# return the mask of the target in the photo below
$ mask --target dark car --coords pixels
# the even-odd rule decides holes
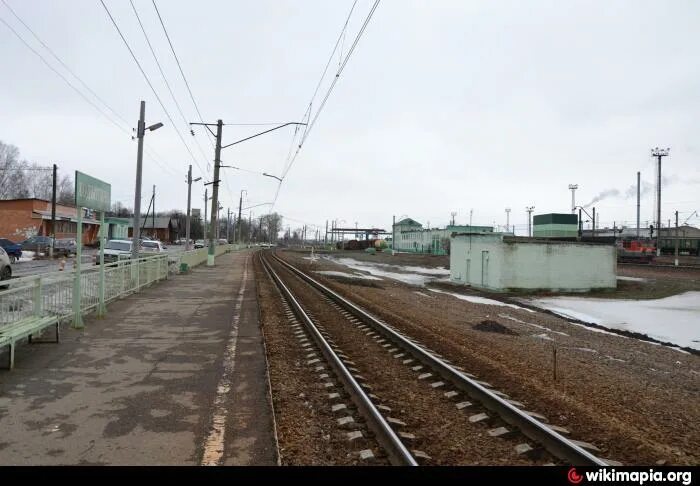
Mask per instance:
[[[10,259],[11,263],[14,263],[21,258],[22,254],[22,248],[20,244],[15,243],[8,239],[0,238],[0,247],[4,249]]]
[[[51,246],[52,242],[52,238],[47,236],[33,236],[20,243],[21,247],[23,251],[44,252],[48,252],[48,250]]]

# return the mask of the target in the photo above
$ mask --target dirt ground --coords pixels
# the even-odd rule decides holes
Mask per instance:
[[[337,280],[317,274],[320,280],[408,334],[428,345],[453,362],[521,402],[529,409],[548,416],[552,422],[570,429],[574,438],[591,442],[601,449],[600,456],[631,464],[698,464],[700,449],[700,357],[638,340],[600,332],[572,324],[557,316],[527,310],[466,302],[447,295],[385,279],[375,282],[375,286],[359,285],[349,279]],[[307,271],[328,270],[347,271],[347,268],[324,259],[311,264],[297,253],[279,252],[282,256]],[[416,261],[417,255],[410,255],[412,264],[428,266],[430,262]],[[553,352],[556,348],[556,379],[554,379]],[[492,332],[504,328],[509,332]]]

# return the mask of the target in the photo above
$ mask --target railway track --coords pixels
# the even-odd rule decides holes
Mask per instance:
[[[544,422],[546,418],[536,413],[523,410],[520,404],[450,362],[432,350],[425,347],[300,270],[269,252],[261,255],[261,263],[282,294],[285,306],[289,306],[288,317],[298,321],[330,367],[391,464],[406,465],[449,463],[449,457],[454,457],[455,451],[450,451],[447,457],[430,457],[441,455],[452,442],[464,444],[474,440],[488,457],[500,454],[501,462],[546,464],[600,465],[617,464],[593,455],[594,445],[564,437],[568,430]],[[413,417],[427,414],[425,409],[439,416],[436,423],[443,423],[440,431],[427,430],[434,422]],[[412,389],[400,399],[383,394],[400,395],[406,386]],[[416,442],[422,443],[428,453],[413,448]],[[386,373],[395,378],[395,383],[386,383]],[[418,426],[418,430],[407,430],[407,423]],[[462,462],[469,460],[465,455],[456,457]],[[398,411],[409,417],[403,418],[396,418]],[[382,390],[383,397],[376,396],[376,389]],[[334,408],[345,408],[345,404],[334,404]],[[441,443],[430,450],[431,442]],[[373,457],[371,452],[363,451],[366,456]],[[489,427],[484,435],[483,424]],[[471,458],[474,464],[481,458]],[[338,393],[328,395],[340,398]]]

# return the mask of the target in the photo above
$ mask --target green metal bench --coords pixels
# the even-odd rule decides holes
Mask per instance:
[[[12,324],[0,327],[0,347],[9,346],[9,364],[8,369],[14,368],[14,353],[16,342],[26,337],[31,344],[32,342],[32,335],[40,332],[51,325],[55,325],[55,341],[47,341],[59,343],[59,321],[57,316],[45,316],[43,317],[32,317],[23,319]]]

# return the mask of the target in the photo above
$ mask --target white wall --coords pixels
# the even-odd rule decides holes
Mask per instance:
[[[511,289],[542,289],[566,291],[584,291],[596,288],[616,288],[616,251],[613,245],[596,245],[574,242],[549,242],[535,239],[527,241],[503,239],[503,235],[473,235],[452,237],[450,261],[451,277],[452,282],[468,284],[477,287],[501,291]]]

